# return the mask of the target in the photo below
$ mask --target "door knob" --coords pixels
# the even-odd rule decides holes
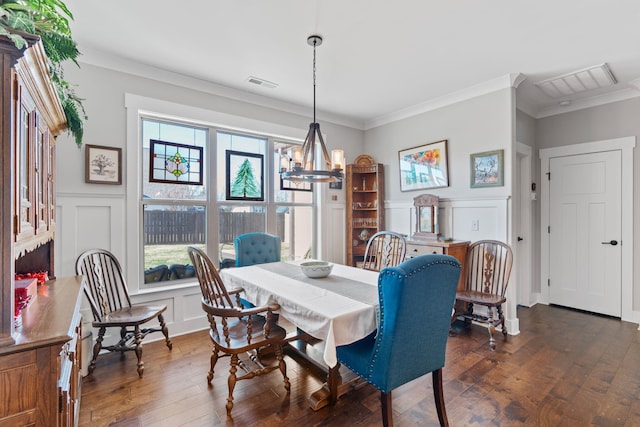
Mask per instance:
[[[619,243],[618,242],[617,240],[612,240],[608,242],[600,242],[603,244],[609,244],[613,246],[615,246]]]
[[[518,236],[517,239],[517,241],[523,241],[524,239],[522,237]]]

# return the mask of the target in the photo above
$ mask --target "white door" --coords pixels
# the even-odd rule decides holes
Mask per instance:
[[[551,303],[618,317],[621,315],[621,151],[606,152],[550,158],[550,245],[549,262],[550,270],[549,297]],[[626,244],[633,244],[630,239]]]

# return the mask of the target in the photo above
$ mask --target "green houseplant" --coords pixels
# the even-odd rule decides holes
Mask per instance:
[[[64,78],[62,63],[67,60],[71,60],[78,66],[76,59],[80,54],[72,37],[68,20],[74,17],[62,0],[0,0],[0,35],[10,38],[18,49],[25,47],[26,41],[21,35],[11,30],[17,30],[39,36],[49,61],[49,69],[53,84],[57,91],[65,114],[69,131],[73,136],[78,146],[82,145],[83,129],[83,121],[87,118],[80,98],[76,95],[73,87]]]

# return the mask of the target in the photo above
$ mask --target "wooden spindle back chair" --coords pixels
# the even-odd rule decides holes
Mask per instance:
[[[379,271],[386,267],[390,267],[397,266],[405,260],[406,252],[406,240],[404,236],[398,233],[390,231],[381,231],[374,234],[369,240],[366,246],[364,260],[362,268],[370,270]]]
[[[244,308],[238,299],[242,289],[227,290],[218,272],[209,257],[199,248],[189,247],[188,252],[195,269],[202,293],[202,308],[206,312],[210,327],[210,337],[213,344],[213,348],[207,380],[210,387],[214,374],[214,368],[219,357],[230,356],[230,367],[228,385],[229,392],[226,405],[227,415],[230,416],[233,405],[233,392],[237,381],[260,376],[279,369],[283,376],[285,389],[290,392],[290,384],[286,372],[286,365],[283,359],[282,347],[286,336],[286,331],[275,323],[273,311],[280,309],[276,303],[267,306]],[[269,366],[264,366],[257,351],[265,348],[275,354],[276,364]],[[240,376],[236,375],[238,366],[244,370],[245,374]],[[240,355],[248,354],[248,360],[241,360]],[[236,299],[234,304],[232,297]]]
[[[101,249],[92,249],[82,253],[76,260],[76,271],[78,275],[84,276],[84,292],[90,304],[94,319],[92,326],[99,330],[94,346],[92,359],[88,368],[89,375],[95,369],[97,357],[102,349],[120,352],[134,351],[137,357],[137,370],[139,377],[143,377],[144,365],[142,358],[142,339],[150,333],[160,332],[164,334],[167,347],[172,350],[172,345],[164,318],[162,313],[167,309],[166,305],[132,305],[120,263],[112,253]],[[119,328],[120,341],[113,345],[103,345],[104,336],[107,328]],[[155,319],[159,320],[159,327],[140,327]]]
[[[464,310],[460,313],[456,312],[455,316],[461,316],[469,326],[472,320],[488,324],[490,350],[495,350],[496,346],[494,336],[496,326],[499,325],[506,340],[507,333],[502,305],[506,300],[505,296],[512,268],[513,256],[510,246],[503,242],[492,240],[483,240],[472,243],[468,248],[462,272],[464,289],[457,292],[456,300],[463,303]],[[487,306],[487,315],[473,311],[475,305]]]

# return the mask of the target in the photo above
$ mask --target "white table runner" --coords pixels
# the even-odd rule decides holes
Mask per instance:
[[[377,288],[378,273],[371,271],[335,264],[330,277],[319,279],[308,279],[296,265],[303,261],[273,263],[221,270],[221,275],[228,289],[242,287],[248,300],[259,306],[277,302],[280,306],[280,314],[302,330],[315,337],[325,341],[324,360],[330,368],[337,364],[336,346],[348,344],[365,337],[376,329],[378,301]]]

